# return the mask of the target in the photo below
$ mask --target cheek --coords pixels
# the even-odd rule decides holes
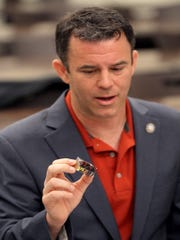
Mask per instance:
[[[82,93],[80,94],[91,92],[93,87],[93,79],[89,79],[82,77],[76,77],[74,82],[72,82],[74,89],[75,89],[80,92]]]
[[[116,80],[120,88],[121,87],[125,89],[129,88],[129,87],[131,83],[132,76],[131,72],[127,70],[128,71],[125,71],[120,75],[116,78],[118,79]]]
[[[77,78],[76,81],[71,83],[70,87],[71,89],[74,93],[77,98],[81,101],[82,101],[88,98],[88,95],[91,91],[88,85],[87,86],[87,82],[85,85],[85,82],[81,80],[79,81]]]

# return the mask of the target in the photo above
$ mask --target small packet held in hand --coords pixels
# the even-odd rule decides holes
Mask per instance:
[[[77,160],[76,166],[76,170],[81,172],[88,176],[93,176],[95,173],[95,169],[94,165],[90,163],[85,161],[82,159],[78,157],[77,156],[76,162]]]

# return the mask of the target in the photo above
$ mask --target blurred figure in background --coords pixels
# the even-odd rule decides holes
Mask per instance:
[[[0,238],[6,240],[30,239],[47,240],[51,239],[114,240],[167,240],[180,238],[180,184],[179,180],[180,156],[179,140],[180,132],[180,113],[158,104],[128,97],[128,93],[136,66],[138,54],[135,48],[135,37],[132,27],[126,19],[116,10],[93,7],[82,9],[65,17],[58,23],[56,31],[56,48],[59,59],[55,59],[52,64],[58,75],[69,87],[51,107],[16,123],[1,131],[0,136]],[[91,174],[86,170],[80,175],[77,157],[87,161],[86,166],[93,164],[96,170]]]

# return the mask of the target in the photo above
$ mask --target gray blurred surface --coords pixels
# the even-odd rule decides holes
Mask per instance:
[[[0,128],[16,120],[32,113],[49,105],[65,87],[57,77],[51,66],[51,61],[56,56],[54,42],[54,38],[55,26],[59,18],[63,16],[66,12],[86,6],[91,6],[96,5],[116,8],[129,18],[135,30],[137,39],[137,43],[136,47],[139,52],[139,60],[136,73],[134,77],[130,95],[136,97],[156,101],[180,110],[180,13],[180,0],[153,0],[149,1],[137,0],[128,0],[124,1],[114,0],[97,0],[93,2],[84,0],[2,0],[0,2],[0,109]],[[35,107],[36,103],[39,106]]]

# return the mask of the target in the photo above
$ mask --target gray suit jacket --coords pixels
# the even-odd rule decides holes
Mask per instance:
[[[48,228],[45,218],[45,211],[41,200],[44,181],[47,168],[53,160],[63,157],[75,158],[78,156],[89,161],[91,161],[80,135],[74,123],[71,118],[64,102],[64,94],[51,107],[16,123],[0,132],[0,239],[7,240],[49,240]],[[133,114],[136,143],[136,169],[135,202],[132,240],[180,240],[180,234],[180,118],[180,113],[157,104],[130,98]],[[81,202],[70,216],[66,224],[66,228],[69,235],[69,239],[88,240],[119,240],[120,238],[113,214],[100,181],[96,174],[93,182],[87,190]],[[75,174],[66,176],[72,181],[76,181],[80,175],[77,171]]]

